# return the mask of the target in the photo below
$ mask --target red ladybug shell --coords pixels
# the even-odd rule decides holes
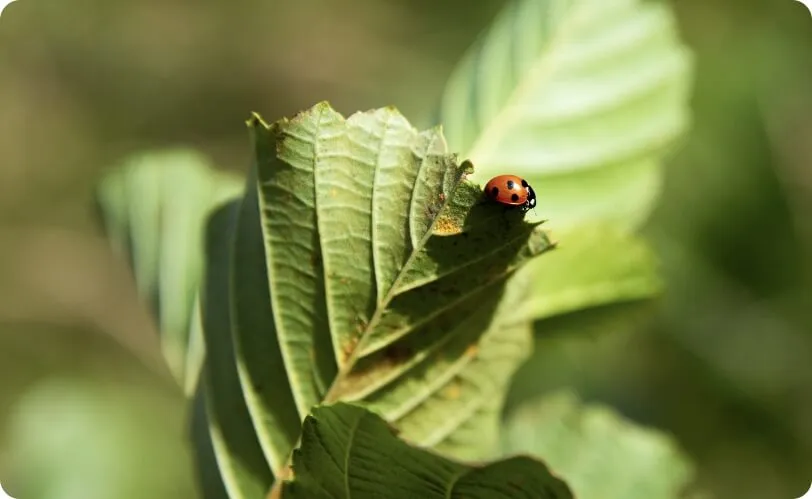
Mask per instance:
[[[535,207],[536,201],[536,196],[531,186],[523,179],[515,175],[500,175],[491,179],[485,186],[484,191],[486,196],[490,199],[496,202],[504,205],[521,207],[525,210]]]

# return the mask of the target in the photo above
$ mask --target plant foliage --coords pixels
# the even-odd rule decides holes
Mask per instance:
[[[544,204],[543,214],[556,230],[574,228],[582,223],[600,221],[621,227],[636,228],[646,217],[657,194],[661,175],[660,158],[687,129],[691,55],[680,41],[672,11],[664,2],[639,0],[520,0],[508,2],[497,18],[463,58],[446,85],[439,115],[450,148],[476,163],[478,181],[508,171],[527,177]]]
[[[392,430],[382,419],[363,409],[342,403],[327,407],[318,407],[306,418],[303,428],[302,447],[293,454],[293,466],[296,478],[285,487],[282,499],[372,498],[411,499],[415,497],[445,499],[573,499],[572,494],[565,483],[551,474],[543,464],[528,457],[514,457],[486,465],[466,465],[408,446],[395,436]]]
[[[505,425],[505,449],[508,454],[525,453],[544,456],[550,466],[568,482],[576,497],[610,499],[674,499],[686,497],[693,475],[693,467],[670,437],[655,430],[636,426],[607,407],[584,404],[570,391],[561,391],[525,403],[510,416]]]
[[[248,406],[261,444],[274,470],[281,471],[296,439],[278,421],[301,421],[316,404],[351,400],[381,414],[409,443],[443,449],[457,456],[484,458],[495,453],[499,404],[511,375],[528,353],[530,338],[525,329],[502,330],[498,325],[505,315],[502,293],[506,280],[529,260],[553,247],[537,223],[523,222],[523,214],[485,201],[479,187],[463,179],[472,167],[448,154],[438,128],[419,133],[395,109],[385,108],[343,117],[324,102],[290,119],[267,125],[256,116],[249,121],[256,150],[258,216],[247,207],[237,223],[234,252],[245,257],[233,259],[233,276],[250,278],[252,282],[234,281],[230,289],[237,290],[233,319],[238,365]],[[268,297],[265,313],[258,312],[262,304],[238,309],[241,295],[246,300]],[[256,237],[257,220],[262,230],[262,239]],[[267,281],[255,279],[263,271]]]
[[[532,459],[511,459],[471,467],[460,462],[495,459],[502,451],[498,430],[505,396],[514,372],[532,351],[533,321],[615,302],[648,298],[660,289],[655,260],[646,245],[631,232],[647,215],[657,193],[662,155],[685,129],[690,56],[677,40],[673,17],[664,4],[637,0],[516,0],[508,5],[460,63],[447,84],[438,115],[442,126],[417,131],[394,107],[342,115],[324,101],[290,119],[267,123],[254,114],[248,122],[255,159],[244,189],[210,171],[168,171],[142,163],[105,182],[101,194],[110,237],[129,250],[142,294],[157,297],[167,359],[190,395],[194,390],[204,337],[207,357],[198,396],[204,400],[212,446],[225,488],[232,497],[253,497],[269,488],[296,497],[364,497],[384,490],[419,496],[445,491],[443,497],[472,497],[528,479],[554,487],[522,486],[511,497],[569,497],[565,486]],[[504,172],[527,177],[539,196],[538,214],[510,210],[484,200],[479,183]],[[413,484],[406,455],[433,473]],[[539,217],[550,218],[561,243],[555,252],[548,232],[541,229]],[[193,247],[202,238],[205,220],[217,205],[206,232],[205,256]],[[572,472],[578,489],[593,491],[578,472]],[[525,449],[556,454],[556,448]],[[573,438],[571,446],[589,445]]]
[[[203,236],[206,220],[215,206],[240,194],[242,187],[239,177],[232,173],[215,170],[208,159],[196,151],[185,149],[172,149],[137,154],[129,158],[103,178],[98,189],[97,197],[106,232],[116,251],[130,260],[141,297],[150,305],[157,318],[162,340],[163,353],[172,372],[189,395],[194,391],[204,355],[198,320],[197,299],[203,272]]]

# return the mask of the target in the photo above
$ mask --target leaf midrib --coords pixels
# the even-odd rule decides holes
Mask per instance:
[[[290,338],[287,325],[278,313],[273,313],[274,324],[279,340],[280,350],[286,370],[288,374],[297,411],[302,421],[309,412],[311,407],[310,401],[306,400],[299,387],[304,383],[298,371],[290,367],[293,363],[293,354],[286,341]],[[274,264],[267,267],[271,305],[274,310],[281,310],[279,299],[280,294],[277,288],[276,270]],[[274,245],[269,243],[270,236],[266,224],[262,222],[261,227],[263,238],[263,244],[266,254],[266,258],[275,262],[277,260],[273,257]],[[266,134],[273,133],[273,128],[264,122],[258,114],[254,114],[252,118],[259,126],[261,131]],[[258,200],[259,209],[263,212],[268,208],[264,196],[260,193]],[[316,129],[316,134],[324,117],[324,107],[319,112]],[[313,211],[317,210],[315,192],[316,188],[315,167],[314,168],[314,194]],[[263,184],[262,177],[257,178],[257,188],[261,189]],[[314,157],[317,153],[317,141],[313,139]]]
[[[349,465],[355,436],[360,426],[362,417],[357,417],[349,433],[347,448],[344,461],[344,477],[346,498],[351,499],[351,490],[349,480]]]
[[[372,317],[363,330],[358,342],[349,357],[340,369],[324,397],[324,403],[335,402],[342,379],[351,372],[355,364],[360,357],[359,355],[371,332],[377,325],[391,301],[397,295],[396,291],[401,280],[407,275],[407,271],[413,263],[415,259],[432,235],[436,224],[444,210],[453,198],[456,191],[462,180],[458,179],[447,195],[432,219],[431,223],[417,245],[412,248],[408,258],[401,268],[382,301],[378,304]],[[413,201],[417,183],[420,179],[420,173],[415,178],[415,186],[412,190],[412,199]],[[425,164],[429,149],[428,148],[423,160]],[[454,168],[460,168],[460,165],[454,165]]]
[[[417,174],[415,177],[415,183],[412,189],[408,207],[409,219],[408,242],[411,247],[412,245],[412,252],[416,251],[412,237],[412,224],[411,215],[414,211],[416,200],[415,194],[417,183],[420,179],[420,176],[427,164],[426,159],[433,148],[439,134],[433,133],[426,147],[423,160],[422,160]],[[392,297],[388,296],[395,287],[395,285],[400,279],[400,274],[406,266],[404,265],[393,284],[383,301],[387,301],[388,297],[390,301]],[[438,217],[440,212],[436,213]],[[410,256],[407,262],[409,262],[411,255]]]
[[[393,370],[391,374],[378,377],[377,382],[367,386],[362,390],[351,393],[351,400],[361,400],[377,392],[426,361],[434,354],[456,338],[460,331],[455,328],[428,348],[412,356],[409,362],[405,363],[400,371]],[[490,287],[495,286],[516,270],[515,269],[501,273],[497,276],[445,307],[425,321],[420,322],[425,324],[441,313],[457,306],[461,303],[470,299],[475,295]],[[445,383],[438,385],[427,392],[429,395],[439,390]],[[443,375],[453,372],[457,363],[453,363]],[[433,388],[434,384],[430,383],[425,385]],[[403,408],[408,407],[409,404],[403,403]],[[415,406],[420,404],[412,404]]]
[[[377,154],[375,169],[373,176],[373,191],[370,197],[371,231],[371,238],[370,242],[374,276],[373,277],[376,286],[375,299],[377,305],[380,301],[380,282],[379,277],[382,273],[380,267],[381,263],[379,258],[377,258],[376,243],[378,236],[378,211],[375,209],[376,205],[376,193],[381,192],[378,188],[379,176],[381,172],[381,154],[384,149],[388,133],[390,129],[393,116],[391,113],[387,113],[382,132]]]
[[[439,315],[457,306],[475,293],[500,281],[516,270],[513,265],[508,265],[504,271],[481,283],[476,287],[470,289],[456,299],[443,306],[434,309],[428,314],[408,326],[392,331],[389,336],[396,339],[404,337],[411,331],[430,322]],[[408,286],[399,288],[392,298],[423,286],[462,271],[483,261],[504,250],[526,236],[521,234],[488,252],[483,252],[476,258],[469,261],[464,265],[448,272],[438,273],[436,279],[416,281]],[[385,344],[374,344],[370,347],[360,349],[359,358],[366,357],[384,348]]]

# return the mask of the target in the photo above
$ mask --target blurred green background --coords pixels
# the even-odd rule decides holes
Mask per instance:
[[[444,83],[460,56],[502,5],[504,1],[422,0],[282,1],[142,0],[137,2],[17,0],[0,16],[0,430],[0,482],[14,495],[14,470],[65,475],[57,492],[43,482],[39,497],[109,498],[125,489],[139,497],[191,497],[195,493],[182,396],[163,364],[152,318],[139,301],[126,261],[112,253],[99,228],[91,196],[100,174],[135,152],[179,145],[198,148],[220,167],[242,173],[248,169],[250,152],[244,121],[253,110],[270,119],[291,115],[325,98],[344,114],[393,103],[418,127],[429,126]],[[672,432],[697,463],[701,482],[722,498],[794,498],[806,491],[812,476],[812,16],[801,4],[792,0],[674,0],[684,40],[696,53],[693,130],[667,165],[662,197],[645,230],[661,257],[669,289],[655,304],[630,304],[595,310],[567,323],[576,333],[545,340],[546,369],[535,390],[570,385],[587,399],[606,401],[634,420]]]

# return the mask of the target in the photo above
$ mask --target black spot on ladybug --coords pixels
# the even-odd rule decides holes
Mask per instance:
[[[528,184],[526,180],[522,179],[521,181],[521,185],[525,188],[529,187],[528,186]]]
[[[512,193],[511,199],[513,202],[517,202],[519,199],[519,195],[515,193],[513,195]]]
[[[491,191],[491,195],[494,197],[496,197],[498,195],[499,189],[498,187],[493,187]]]
[[[508,180],[507,182],[507,186],[508,190],[513,190],[515,185],[513,180]]]

